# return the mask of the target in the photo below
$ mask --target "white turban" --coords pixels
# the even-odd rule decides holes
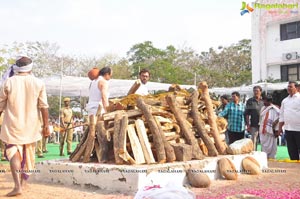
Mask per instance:
[[[13,70],[15,74],[19,73],[20,72],[27,72],[31,71],[33,66],[33,61],[32,63],[25,66],[22,66],[20,67],[15,64],[14,66],[13,64]],[[24,57],[28,57],[26,56],[19,56],[16,58],[16,62],[22,58]]]

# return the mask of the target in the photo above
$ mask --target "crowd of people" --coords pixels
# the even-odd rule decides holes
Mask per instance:
[[[299,160],[300,146],[300,120],[298,119],[300,115],[300,87],[298,83],[294,81],[289,81],[287,89],[289,95],[283,100],[280,107],[274,105],[272,95],[269,94],[262,96],[262,88],[259,86],[254,86],[253,91],[253,97],[249,98],[245,103],[241,102],[239,92],[233,92],[230,101],[229,96],[225,95],[221,96],[222,105],[218,111],[218,116],[226,118],[228,122],[228,127],[226,133],[226,142],[229,144],[246,137],[246,133],[249,134],[253,142],[253,149],[257,150],[258,141],[260,141],[262,151],[267,153],[267,159],[275,159],[277,151],[277,139],[279,136],[286,139],[282,143],[286,143],[290,160]]]
[[[65,156],[65,142],[66,144],[66,152],[69,156],[72,152],[72,141],[80,141],[86,124],[94,124],[96,118],[109,111],[109,81],[112,77],[113,72],[111,68],[107,67],[95,70],[94,74],[90,76],[91,82],[89,90],[89,100],[86,107],[88,114],[89,123],[74,119],[72,108],[70,104],[71,99],[67,97],[63,99],[64,105],[60,112],[60,122],[53,122],[49,120],[47,97],[45,85],[43,82],[32,75],[32,60],[26,56],[22,56],[17,58],[15,63],[4,76],[7,79],[3,81],[0,90],[0,114],[4,115],[1,127],[0,140],[1,152],[10,163],[12,175],[15,185],[14,189],[6,195],[13,196],[21,194],[24,185],[34,167],[35,161],[35,152],[41,159],[47,151],[47,143],[51,142],[59,144],[59,156]],[[285,134],[288,151],[291,160],[299,160],[300,142],[300,99],[299,86],[297,82],[289,81],[287,89],[289,94],[282,102],[281,107],[278,107],[273,104],[271,95],[262,96],[262,88],[258,86],[253,87],[253,97],[243,103],[239,92],[233,92],[230,97],[226,95],[221,96],[221,100],[222,104],[218,111],[218,116],[226,118],[228,122],[228,128],[226,134],[226,141],[230,144],[245,137],[245,131],[250,133],[254,150],[257,150],[257,146],[258,140],[260,140],[262,151],[266,152],[268,158],[275,158],[277,149],[277,144],[276,140],[278,136]],[[139,73],[139,78],[130,89],[128,94],[137,93],[135,94],[145,95],[149,94],[148,90],[146,85],[150,78],[150,71],[146,69],[142,69]]]

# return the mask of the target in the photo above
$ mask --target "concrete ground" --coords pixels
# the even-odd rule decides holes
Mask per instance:
[[[216,180],[212,182],[211,186],[208,188],[190,188],[196,194],[198,199],[205,198],[224,198],[227,196],[238,194],[248,194],[257,195],[266,198],[270,198],[274,199],[279,198],[300,198],[300,189],[299,191],[300,183],[300,163],[289,163],[268,161],[269,167],[268,173],[264,173],[258,176],[240,175],[237,181]],[[69,186],[53,184],[43,184],[30,180],[27,188],[21,196],[16,197],[22,199],[59,199],[63,198],[68,199],[83,199],[81,198],[90,199],[130,199],[134,197],[134,193],[111,193],[104,190],[100,190],[96,187],[91,187]],[[9,171],[9,164],[0,164],[0,198],[6,198],[5,196],[13,187],[13,183],[11,175]]]

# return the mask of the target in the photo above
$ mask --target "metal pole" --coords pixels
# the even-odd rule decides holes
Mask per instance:
[[[60,88],[59,103],[59,110],[58,123],[59,127],[61,127],[60,118],[61,106],[63,105],[61,104],[62,98],[62,85],[63,71],[63,60],[62,58],[61,67],[60,82]],[[59,140],[60,132],[59,134],[58,132],[58,142]]]

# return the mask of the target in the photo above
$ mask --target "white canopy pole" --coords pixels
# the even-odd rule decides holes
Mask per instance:
[[[61,71],[60,78],[60,87],[59,102],[59,110],[58,123],[59,127],[61,127],[60,118],[61,106],[63,105],[61,104],[62,98],[62,86],[63,70],[63,60],[62,58],[61,68],[60,73]],[[59,142],[60,133],[58,133],[58,140]]]

